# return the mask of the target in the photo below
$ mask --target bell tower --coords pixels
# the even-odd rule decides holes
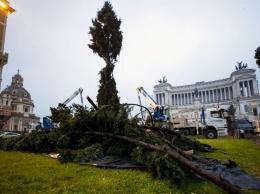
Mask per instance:
[[[5,35],[6,31],[7,19],[8,15],[15,11],[16,10],[9,6],[10,3],[6,0],[0,0],[0,90],[1,92],[2,74],[3,67],[8,61],[8,53],[5,53],[4,50]]]

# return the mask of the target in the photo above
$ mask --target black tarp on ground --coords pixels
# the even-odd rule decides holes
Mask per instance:
[[[144,166],[141,165],[135,162],[128,156],[106,156],[98,160],[90,162],[82,163],[80,164],[83,165],[88,165],[100,167],[112,168],[121,169],[144,169]]]
[[[209,172],[216,175],[220,176],[228,181],[232,184],[238,187],[243,189],[247,189],[260,190],[260,179],[254,176],[247,173],[237,166],[236,163],[231,161],[221,162],[215,159],[211,158],[200,158],[204,160],[208,160],[208,164],[203,163],[196,161],[192,161],[200,167]],[[83,165],[89,165],[93,166],[109,168],[124,169],[145,169],[145,167],[131,160],[132,159],[128,156],[106,156],[98,160],[85,163],[80,163]],[[200,179],[205,180],[204,178],[198,175],[197,175]]]
[[[205,159],[209,161],[209,164],[199,163],[201,162],[194,162],[198,165],[205,170],[211,172],[211,173],[219,176],[222,178],[227,180],[232,184],[238,187],[243,189],[247,189],[260,190],[260,179],[254,176],[247,173],[236,165],[236,163],[232,161],[221,162],[215,159],[211,158],[203,158],[205,161]],[[205,180],[205,179],[199,176],[197,176],[203,180]]]

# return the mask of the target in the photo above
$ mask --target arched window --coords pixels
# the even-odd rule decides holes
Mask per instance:
[[[24,112],[29,112],[29,108],[27,107],[25,107],[24,110]]]

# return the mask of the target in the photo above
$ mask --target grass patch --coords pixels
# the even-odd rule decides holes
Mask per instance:
[[[184,194],[188,193],[201,194],[217,194],[226,193],[210,182],[206,181],[200,181],[193,179],[185,179],[184,183],[178,185],[172,184],[170,180],[163,180],[153,179],[149,173],[144,171],[132,170],[105,169],[88,166],[83,166],[73,163],[67,163],[61,164],[58,160],[35,154],[19,152],[10,152],[0,151],[0,193],[67,193],[116,194],[120,193],[127,194],[159,194],[163,193],[168,194]],[[197,153],[207,157],[215,158],[221,161],[231,160],[236,162],[238,166],[247,172],[258,177],[260,176],[260,146],[250,141],[241,139],[198,139],[200,142],[208,144],[219,150],[213,153]],[[245,191],[248,193],[260,193],[255,191]]]
[[[72,163],[59,164],[58,160],[45,157],[45,156],[19,152],[10,152],[0,151],[0,193],[78,193],[119,194],[117,193],[129,194],[168,193],[166,194],[185,193],[210,193],[214,194],[221,193],[225,193],[213,184],[209,182],[200,182],[193,180],[186,180],[186,184],[178,185],[174,185],[168,180],[163,180],[153,179],[149,173],[143,171],[133,170],[104,169],[88,166],[83,166]]]

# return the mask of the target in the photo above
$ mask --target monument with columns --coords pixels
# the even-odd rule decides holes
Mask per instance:
[[[221,79],[207,82],[203,81],[188,85],[177,86],[173,86],[169,83],[160,83],[154,86],[154,92],[155,98],[158,104],[162,106],[166,105],[170,105],[171,117],[184,117],[190,120],[194,120],[195,116],[192,110],[193,108],[195,97],[195,87],[198,93],[198,98],[204,107],[228,108],[232,103],[236,109],[236,118],[246,118],[250,120],[258,120],[260,112],[260,97],[259,92],[258,83],[256,78],[255,69],[242,68],[242,69],[237,68],[237,70],[231,73],[230,78]]]

